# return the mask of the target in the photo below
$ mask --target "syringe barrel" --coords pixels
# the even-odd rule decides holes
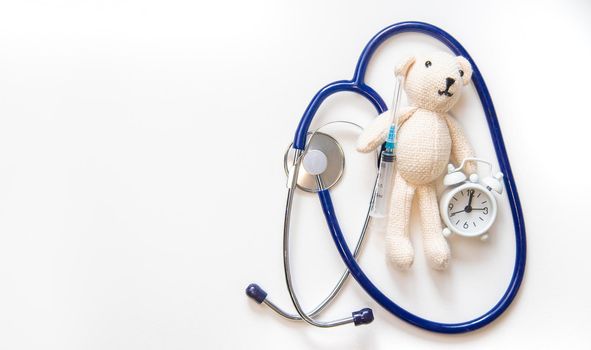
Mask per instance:
[[[380,161],[378,173],[378,178],[374,189],[373,200],[370,210],[370,216],[377,218],[385,217],[387,214],[392,192],[393,176],[394,172],[395,156],[391,153],[387,152],[383,152]]]

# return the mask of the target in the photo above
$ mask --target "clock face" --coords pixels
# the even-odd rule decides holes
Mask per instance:
[[[457,192],[453,193],[448,201],[447,214],[447,218],[454,229],[463,234],[470,236],[478,235],[484,233],[491,226],[495,216],[496,204],[489,191],[472,186],[467,188],[459,188]]]

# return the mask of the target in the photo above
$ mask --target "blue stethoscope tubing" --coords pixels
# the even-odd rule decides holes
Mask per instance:
[[[342,233],[328,189],[322,190],[318,192],[323,211],[333,239],[341,257],[354,278],[367,293],[380,305],[394,315],[415,326],[438,333],[461,333],[473,331],[489,324],[501,315],[515,298],[524,276],[526,260],[526,239],[523,215],[517,190],[501,132],[491,97],[480,72],[474,61],[460,43],[449,34],[438,27],[422,22],[409,21],[394,24],[384,29],[374,36],[363,50],[356,67],[353,79],[337,81],[325,86],[315,95],[305,111],[296,131],[293,145],[295,149],[304,150],[309,127],[319,107],[327,97],[338,92],[348,91],[356,93],[368,99],[380,114],[387,110],[387,106],[377,92],[365,83],[364,79],[368,65],[377,48],[388,39],[398,34],[409,32],[416,32],[428,35],[442,42],[453,52],[466,58],[471,64],[473,69],[472,80],[482,104],[500,168],[504,175],[505,186],[511,209],[515,231],[516,249],[515,262],[511,280],[503,296],[489,311],[474,319],[459,323],[443,323],[431,321],[413,314],[398,305],[381,292],[367,276],[356,261]]]

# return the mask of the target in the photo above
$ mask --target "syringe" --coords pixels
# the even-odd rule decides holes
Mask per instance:
[[[386,216],[392,191],[394,168],[394,162],[396,158],[395,152],[396,146],[397,118],[396,116],[400,100],[401,88],[401,78],[397,78],[395,92],[392,104],[392,121],[385,144],[385,150],[382,152],[378,172],[378,177],[375,185],[372,203],[370,210],[370,216],[378,218]]]

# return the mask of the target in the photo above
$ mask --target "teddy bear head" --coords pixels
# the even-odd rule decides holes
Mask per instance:
[[[404,88],[411,105],[437,112],[443,113],[449,111],[460,98],[464,86],[470,82],[472,73],[472,68],[467,59],[461,56],[455,56],[445,52],[440,51],[422,55],[411,56],[405,59],[396,69],[396,75],[400,77],[404,78]]]

